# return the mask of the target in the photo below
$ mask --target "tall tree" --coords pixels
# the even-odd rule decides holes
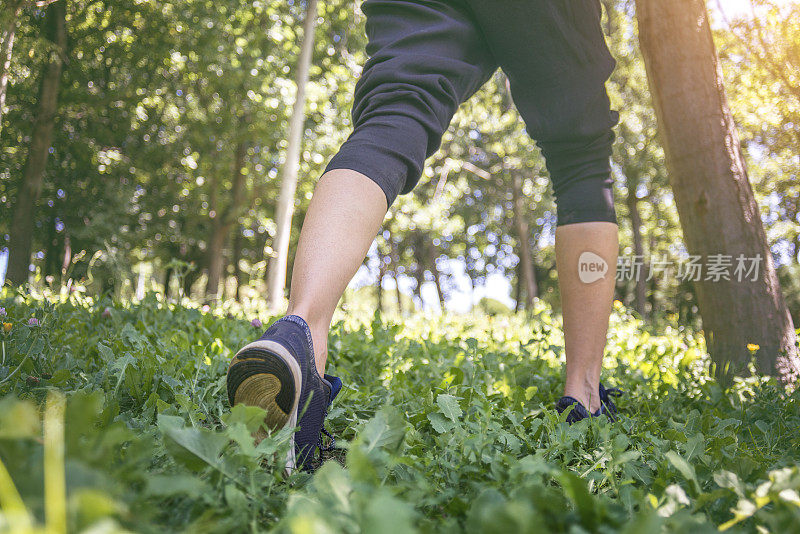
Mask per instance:
[[[268,303],[273,308],[277,308],[283,300],[287,273],[289,246],[298,176],[300,153],[305,115],[305,94],[308,81],[312,53],[314,46],[314,32],[317,16],[317,0],[307,0],[302,44],[296,74],[296,96],[290,121],[287,150],[282,172],[280,196],[278,202],[276,218],[277,229],[273,249],[275,255],[270,262],[268,286]]]
[[[241,290],[243,283],[243,279],[241,265],[243,242],[242,229],[240,225],[236,226],[232,249],[231,265],[233,266],[233,273],[235,285],[232,297],[238,302],[241,302]]]
[[[517,237],[520,266],[520,274],[524,283],[526,309],[532,309],[534,298],[538,297],[538,291],[533,262],[533,253],[530,244],[530,231],[526,216],[528,209],[523,192],[523,180],[520,172],[514,172],[512,178],[512,191],[514,207],[514,220]]]
[[[11,282],[19,284],[27,280],[32,245],[33,211],[41,193],[46,165],[52,141],[60,84],[67,51],[66,7],[63,1],[54,3],[47,8],[44,37],[52,44],[49,61],[45,65],[41,80],[37,110],[21,186],[17,200],[11,227],[10,253],[8,262],[7,277]]]
[[[707,261],[721,254],[734,260],[760,258],[758,276],[715,280],[704,274],[695,284],[707,343],[719,375],[740,370],[749,359],[748,344],[758,344],[757,361],[763,371],[776,373],[789,380],[796,378],[798,370],[794,328],[780,288],[758,208],[751,188],[733,119],[729,108],[704,0],[637,0],[639,36],[675,199],[688,252]]]
[[[395,284],[395,294],[397,302],[398,312],[401,316],[405,313],[404,312],[402,297],[402,293],[400,287],[400,274],[402,270],[400,259],[399,248],[394,235],[389,231],[389,240],[391,249],[391,253],[390,257],[393,268],[393,276]]]
[[[632,231],[634,254],[636,258],[641,258],[644,263],[644,251],[642,231],[642,219],[639,207],[640,200],[637,195],[638,177],[635,171],[626,173],[627,192],[625,200],[628,210]],[[638,313],[644,317],[647,315],[646,304],[646,279],[644,275],[635,277],[635,296],[634,307]],[[647,272],[646,267],[643,271]]]
[[[384,311],[383,295],[384,293],[382,285],[386,272],[387,267],[384,256],[379,251],[378,256],[379,261],[378,270],[378,274],[375,287],[376,291],[376,308],[377,312],[382,314]]]

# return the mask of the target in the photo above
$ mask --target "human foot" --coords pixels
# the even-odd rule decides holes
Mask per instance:
[[[316,457],[317,449],[323,450],[321,435],[324,431],[323,424],[329,406],[342,387],[341,379],[329,375],[319,376],[315,363],[312,338],[308,325],[300,316],[288,315],[273,323],[260,339],[243,347],[232,360],[227,375],[227,388],[230,405],[241,404],[258,406],[266,411],[264,426],[256,435],[257,440],[263,439],[268,431],[273,431],[288,427],[300,427],[293,437],[286,465],[287,472],[297,467],[312,472],[321,462],[321,458]]]

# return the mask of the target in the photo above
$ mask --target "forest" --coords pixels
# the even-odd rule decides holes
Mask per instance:
[[[611,162],[620,244],[604,374],[624,391],[621,421],[591,420],[570,426],[551,408],[563,384],[562,309],[555,255],[556,208],[542,152],[527,133],[501,70],[458,110],[414,192],[398,197],[337,309],[328,344],[329,361],[346,385],[328,417],[338,445],[320,471],[283,476],[272,460],[288,447],[290,432],[279,431],[255,446],[249,435],[260,425],[257,409],[227,406],[224,375],[235,352],[286,306],[298,236],[318,178],[352,130],[351,100],[367,56],[366,21],[358,0],[1,0],[0,22],[0,530],[11,532],[261,532],[568,532],[792,532],[800,520],[800,372],[800,2],[796,0],[601,0],[603,33],[617,65],[606,88],[620,118]]]

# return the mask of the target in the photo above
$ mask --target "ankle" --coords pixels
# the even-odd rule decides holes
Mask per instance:
[[[313,314],[291,306],[286,313],[288,315],[295,315],[301,317],[306,323],[311,331],[312,341],[315,363],[319,376],[323,376],[327,360],[327,339],[330,326],[330,320],[321,319]]]
[[[327,347],[323,346],[318,350],[316,344],[314,350],[315,352],[314,357],[317,370],[320,377],[324,376],[327,359]]]
[[[564,390],[564,395],[572,397],[579,401],[590,413],[594,413],[601,408],[601,402],[599,396],[599,383],[592,383],[589,379],[578,384],[573,384],[567,383]]]

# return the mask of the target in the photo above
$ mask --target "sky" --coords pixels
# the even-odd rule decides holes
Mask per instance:
[[[714,27],[724,25],[723,19],[718,15],[724,15],[725,18],[730,19],[743,15],[749,15],[752,13],[751,0],[707,0],[707,5],[714,18]],[[797,4],[800,0],[777,0],[776,4],[781,4],[790,5]]]
[[[445,302],[446,309],[459,313],[466,313],[485,296],[493,298],[502,302],[510,308],[514,307],[515,301],[511,298],[512,288],[510,280],[498,272],[487,275],[485,284],[476,287],[473,291],[465,271],[465,263],[456,259],[451,259],[439,264],[439,268],[447,274]],[[374,241],[367,255],[367,262],[361,266],[348,287],[354,289],[373,285],[377,282],[378,262],[376,251],[376,245]],[[435,286],[432,281],[424,282],[421,293],[423,310],[440,311],[440,306]],[[415,291],[416,281],[412,276],[400,275],[400,291],[407,295],[414,295]],[[395,291],[395,283],[392,276],[387,276],[382,285],[385,292]]]
[[[708,0],[708,5],[711,10],[716,11],[718,10],[718,5],[721,4],[726,15],[731,16],[744,13],[750,11],[750,0],[722,0],[718,2],[718,0]]]

